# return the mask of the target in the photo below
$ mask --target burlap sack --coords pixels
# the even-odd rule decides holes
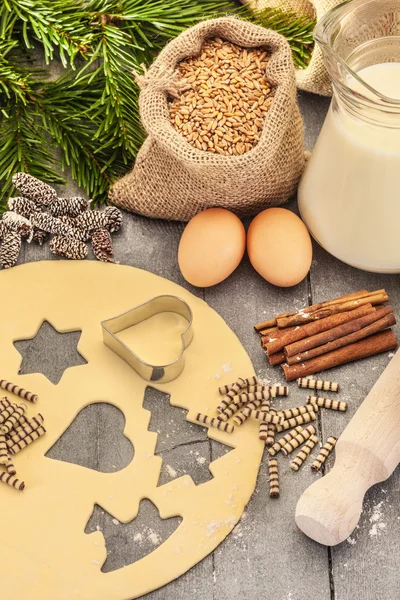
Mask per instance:
[[[285,39],[274,32],[239,19],[228,17],[205,21],[186,31],[166,46],[151,67],[141,84],[139,104],[141,119],[148,136],[138,154],[134,168],[131,172],[115,183],[110,193],[110,200],[119,207],[150,217],[186,221],[202,210],[211,207],[226,207],[241,216],[254,214],[265,208],[282,204],[294,193],[304,167],[303,124],[297,104],[295,74],[289,46]],[[274,99],[266,117],[260,141],[251,151],[239,156],[225,156],[197,150],[180,135],[170,121],[167,104],[168,91],[176,88],[174,74],[177,63],[186,57],[198,54],[205,39],[218,36],[244,47],[267,46],[272,54],[267,69],[267,77],[276,87]]]
[[[315,45],[309,65],[306,69],[297,69],[296,74],[297,84],[299,89],[321,95],[328,96],[332,95],[331,81],[323,63],[322,53],[318,45]],[[256,12],[268,7],[277,7],[291,11],[301,15],[310,15],[316,17],[318,21],[330,10],[344,1],[342,0],[242,0],[243,3],[250,5]]]

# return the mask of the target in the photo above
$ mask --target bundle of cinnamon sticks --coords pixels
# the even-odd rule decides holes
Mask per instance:
[[[392,309],[389,305],[383,306],[389,299],[385,289],[371,292],[363,290],[311,306],[295,312],[281,314],[272,319],[255,325],[255,330],[261,335],[261,344],[271,365],[281,365],[287,381],[289,381],[380,353],[393,350],[397,347],[397,341],[391,327],[397,323]]]

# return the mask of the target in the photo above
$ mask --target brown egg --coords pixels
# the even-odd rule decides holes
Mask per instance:
[[[180,241],[178,252],[178,263],[183,276],[191,284],[198,287],[208,287],[216,284],[227,278],[238,266],[244,254],[246,242],[246,235],[244,227],[239,218],[230,211],[220,208],[214,208],[205,210],[197,215],[187,224]]]
[[[303,280],[311,267],[312,257],[312,245],[310,236],[306,227],[299,217],[289,210],[280,208],[272,208],[263,211],[254,218],[250,225],[247,236],[247,248],[250,261],[257,272],[265,279],[276,286],[285,287],[294,286]]]

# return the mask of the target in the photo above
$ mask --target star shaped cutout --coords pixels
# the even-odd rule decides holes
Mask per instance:
[[[88,363],[78,351],[77,347],[82,331],[80,330],[64,333],[57,331],[49,322],[44,321],[35,336],[31,339],[18,340],[14,342],[15,347],[21,355],[22,359],[19,374],[42,373],[52,384],[58,384],[65,370],[70,367],[82,365]]]

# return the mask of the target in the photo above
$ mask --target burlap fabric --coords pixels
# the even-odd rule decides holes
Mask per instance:
[[[297,104],[295,74],[289,46],[286,39],[274,32],[239,19],[229,17],[205,21],[187,30],[165,47],[142,80],[139,103],[141,119],[148,136],[138,154],[133,170],[114,184],[110,192],[110,200],[119,207],[150,217],[186,221],[202,210],[211,207],[226,207],[241,216],[254,214],[267,207],[281,205],[294,193],[305,164],[303,141],[303,123]],[[167,104],[168,91],[176,89],[175,69],[178,62],[187,57],[199,54],[203,41],[213,37],[220,37],[244,47],[268,47],[271,53],[266,75],[276,88],[274,99],[267,115],[259,143],[251,151],[239,156],[226,156],[197,150],[180,135],[170,121]]]
[[[316,44],[309,64],[306,69],[297,69],[296,74],[297,84],[299,89],[321,95],[328,96],[332,95],[331,81],[323,63],[323,57],[320,49]],[[267,7],[279,7],[296,13],[300,15],[311,15],[316,17],[318,21],[330,10],[344,1],[342,0],[242,0],[243,3],[251,6],[254,10],[259,11]]]

